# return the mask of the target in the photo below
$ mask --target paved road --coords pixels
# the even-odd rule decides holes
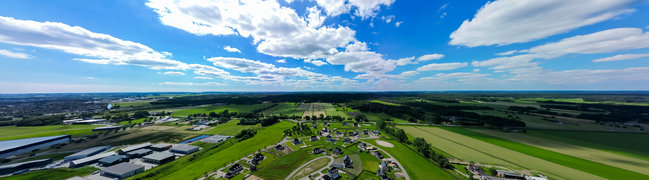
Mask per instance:
[[[295,169],[292,173],[285,178],[285,180],[289,180],[291,177],[305,166],[316,160],[324,158],[329,158],[330,160],[330,161],[327,166],[324,167],[314,172],[320,172],[325,169],[329,167],[333,164],[334,160],[331,156],[322,156],[309,161],[303,164],[299,167]]]
[[[373,147],[375,147],[379,150],[383,152],[385,154],[389,156],[390,156],[390,158],[394,160],[396,163],[401,169],[406,180],[410,180],[410,178],[408,174],[405,169],[396,158],[388,153],[382,149],[377,145],[375,146]],[[365,142],[367,144],[371,144],[366,142]]]

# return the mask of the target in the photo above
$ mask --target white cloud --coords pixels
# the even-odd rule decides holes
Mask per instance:
[[[362,19],[366,19],[371,17],[375,17],[379,10],[380,10],[381,6],[385,6],[389,7],[396,0],[316,0],[317,4],[324,9],[328,16],[337,16],[343,14],[349,13],[354,8],[354,15],[361,17]]]
[[[454,45],[460,45],[472,47],[490,45],[503,45],[517,43],[527,42],[566,32],[581,27],[597,23],[611,19],[621,14],[631,13],[635,9],[627,9],[626,6],[637,0],[591,0],[586,3],[580,0],[497,0],[486,4],[477,12],[472,20],[465,20],[459,28],[450,35],[451,40],[449,44]]]
[[[278,63],[286,63],[288,62],[284,59],[280,59],[275,61]]]
[[[12,58],[21,59],[27,59],[32,58],[32,56],[28,54],[21,53],[9,51],[10,50],[0,49],[0,56],[4,56]]]
[[[430,71],[447,70],[451,70],[460,68],[468,66],[468,63],[464,62],[462,63],[433,63],[419,67],[418,69],[417,67],[417,71]]]
[[[542,80],[550,84],[589,84],[602,82],[607,81],[617,81],[632,82],[645,81],[649,80],[649,67],[631,67],[633,68],[617,69],[603,69],[599,70],[581,69],[561,71],[555,72],[551,72],[544,74]],[[612,87],[610,89],[616,89],[618,88]]]
[[[241,53],[241,51],[239,49],[228,46],[225,46],[224,49],[225,50],[229,52],[234,52]]]
[[[413,62],[411,61],[415,59],[415,58],[413,55],[412,57],[408,57],[402,58],[395,60],[397,65],[402,66],[404,65],[416,63],[417,62]]]
[[[88,77],[83,77],[83,79],[93,80],[97,79],[95,77],[87,76]]]
[[[175,71],[167,71],[165,72],[160,73],[159,71],[159,74],[168,75],[184,76],[185,74],[186,73]]]
[[[649,54],[619,54],[621,55],[617,55],[610,57],[602,58],[593,60],[593,62],[601,62],[618,61],[634,59],[637,59],[647,57],[649,57]]]
[[[387,24],[388,24],[393,21],[393,20],[397,17],[393,15],[390,15],[386,16],[381,16],[381,20],[385,21]]]
[[[319,60],[313,60],[309,62],[313,64],[315,65],[318,66],[326,65],[327,63],[323,61]]]
[[[211,80],[215,78],[210,77],[200,76],[196,76],[196,77],[193,78],[196,79]]]
[[[395,26],[398,27],[402,24],[403,24],[403,21],[397,21],[396,23],[395,21]]]
[[[511,50],[509,51],[498,53],[495,54],[501,56],[511,55],[517,52],[517,50]]]
[[[101,64],[134,65],[143,66],[155,69],[186,69],[186,64],[179,61],[167,59],[165,54],[156,51],[142,44],[119,39],[106,34],[95,33],[78,26],[72,26],[56,22],[40,22],[28,20],[19,20],[9,17],[4,17],[0,16],[0,42],[12,44],[58,50],[71,54],[79,55],[84,57],[75,59],[84,62]]]
[[[164,82],[159,85],[174,86],[223,86],[228,84],[226,84],[215,82],[207,82],[203,83],[185,82]]]
[[[435,53],[436,54],[428,54],[421,56],[417,58],[417,61],[426,61],[440,59],[444,57],[444,55],[443,54],[439,54]]]

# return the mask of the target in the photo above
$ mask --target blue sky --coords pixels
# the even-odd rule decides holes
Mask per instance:
[[[0,1],[0,93],[78,92],[205,91],[406,91],[475,90],[648,90],[649,83],[649,0],[594,0],[587,3],[576,0],[550,0],[546,1],[524,0],[468,1],[343,0],[215,1],[132,0],[100,1],[62,0],[42,1]]]

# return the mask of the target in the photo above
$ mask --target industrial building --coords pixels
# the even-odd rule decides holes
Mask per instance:
[[[104,168],[103,167],[100,171],[102,176],[104,176],[114,178],[123,179],[129,177],[145,170],[144,166],[124,162],[119,164]]]
[[[75,119],[71,120],[65,120],[61,122],[64,124],[97,124],[106,122],[106,119],[87,119],[89,120],[83,119]]]
[[[226,140],[232,137],[233,136],[218,135],[215,135],[208,137],[201,140],[201,141],[206,142],[214,143],[218,143],[222,141]]]
[[[56,144],[69,142],[71,137],[70,135],[62,135],[58,136],[53,136],[30,138],[14,140],[0,141],[0,158],[7,158],[37,149],[45,148]]]
[[[153,151],[149,149],[137,149],[139,150],[131,151],[125,154],[129,157],[127,158],[138,158],[151,154]]]
[[[105,167],[110,166],[124,162],[129,162],[129,158],[127,156],[121,155],[110,155],[112,156],[105,157],[99,160],[98,163],[101,166]]]
[[[19,171],[23,170],[28,169],[45,166],[53,162],[52,161],[51,159],[41,159],[39,160],[29,161],[25,162],[10,164],[0,166],[0,175],[10,174]]]
[[[154,153],[143,157],[143,161],[156,164],[162,164],[175,160],[175,156],[174,155],[169,153],[156,152]]]
[[[106,157],[111,156],[117,154],[114,152],[107,152],[103,153],[80,159],[76,160],[70,162],[70,167],[74,168],[83,166],[97,162],[101,159]]]
[[[102,131],[112,131],[114,130],[123,128],[125,126],[118,126],[108,125],[110,126],[99,127],[92,129],[93,132]]]
[[[149,149],[150,149],[154,151],[163,151],[168,149],[172,147],[172,145],[170,144],[154,144],[149,147]]]
[[[66,162],[84,158],[89,157],[102,152],[106,151],[110,149],[110,146],[96,146],[98,147],[94,147],[81,151],[65,157],[64,160]]]
[[[144,148],[147,148],[151,146],[152,144],[148,142],[142,144],[134,145],[123,148],[118,151],[119,154],[125,154],[129,152]]]
[[[170,150],[171,152],[176,153],[186,154],[190,154],[199,150],[199,147],[197,146],[182,144],[176,144],[178,145],[174,145]]]

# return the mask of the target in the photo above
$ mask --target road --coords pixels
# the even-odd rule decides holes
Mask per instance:
[[[404,176],[406,180],[410,180],[410,178],[408,174],[405,169],[396,158],[388,153],[382,149],[377,145],[378,146],[373,146],[375,147],[379,150],[383,152],[386,156],[387,155],[396,162],[396,163],[402,171]],[[371,144],[366,142],[365,142],[367,144]]]
[[[325,167],[313,172],[320,172],[329,167],[333,165],[334,159],[330,156],[323,156],[311,160],[303,164],[299,167],[297,168],[290,174],[285,178],[285,180],[289,180],[291,177],[305,166],[316,160],[324,158],[329,158],[330,160],[330,162]],[[313,174],[312,172],[311,174]]]

